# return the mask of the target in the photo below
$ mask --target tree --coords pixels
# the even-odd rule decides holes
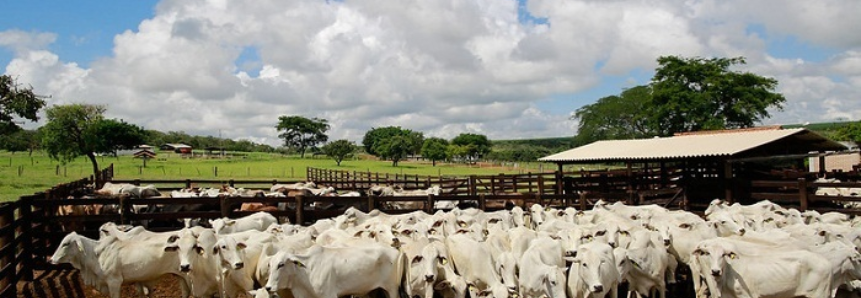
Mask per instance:
[[[837,140],[845,141],[849,141],[853,142],[857,144],[861,144],[861,121],[856,122],[852,122],[847,125],[839,127],[835,133],[833,137]]]
[[[342,139],[327,144],[322,147],[322,152],[335,160],[338,167],[340,164],[346,157],[350,157],[356,151],[356,146],[351,142],[347,140]]]
[[[578,121],[578,131],[575,139],[577,144],[587,144],[598,140],[615,139],[627,139],[654,136],[655,132],[650,124],[652,103],[651,87],[647,86],[638,86],[623,91],[620,95],[613,95],[601,98],[596,103],[584,106],[576,110],[572,118]]]
[[[376,142],[373,149],[382,159],[389,159],[393,162],[392,166],[397,167],[399,161],[407,157],[410,153],[413,147],[413,143],[409,136],[405,135],[396,135]]]
[[[474,160],[480,159],[491,151],[491,147],[492,145],[489,139],[485,135],[469,133],[462,133],[453,139],[451,143],[454,145],[463,146],[472,146],[468,147],[467,158]]]
[[[5,135],[16,132],[21,129],[15,121],[15,117],[18,117],[33,121],[39,120],[37,114],[39,110],[45,106],[46,102],[32,92],[32,87],[26,88],[21,88],[17,83],[14,78],[8,75],[0,75],[0,135]]]
[[[395,136],[402,136],[407,144],[407,155],[420,153],[424,139],[423,133],[413,131],[408,129],[404,129],[398,126],[387,126],[389,127],[373,128],[366,133],[362,142],[367,153],[382,158],[386,158],[382,152],[377,151],[378,144],[382,143]]]
[[[52,106],[46,110],[47,123],[41,129],[43,146],[51,158],[65,163],[83,155],[87,156],[92,163],[96,184],[100,184],[101,180],[97,159],[95,153],[101,153],[112,152],[118,148],[129,148],[141,144],[144,138],[142,129],[134,125],[115,120],[106,120],[102,117],[106,107],[97,105],[72,104]]]
[[[784,96],[774,91],[778,84],[777,80],[746,72],[730,71],[730,66],[746,64],[744,57],[730,58],[682,58],[674,56],[665,56],[658,59],[659,66],[652,80],[652,97],[654,108],[651,112],[652,124],[658,135],[669,136],[677,132],[742,128],[749,127],[769,116],[768,108],[782,109],[782,105],[786,100]]]
[[[28,151],[31,156],[33,151],[39,149],[40,145],[40,136],[38,130],[17,130],[19,131],[6,135],[0,135],[0,149],[12,152],[19,152]]]
[[[304,158],[306,148],[315,146],[328,140],[326,133],[330,127],[326,119],[315,118],[310,119],[300,116],[279,116],[279,123],[275,126],[279,132],[284,131],[278,136],[284,140],[284,146],[298,149],[302,158]]]
[[[421,153],[422,157],[432,160],[432,165],[435,166],[436,161],[440,160],[444,160],[447,156],[447,151],[448,143],[445,139],[433,137],[424,140],[423,145],[421,149]]]

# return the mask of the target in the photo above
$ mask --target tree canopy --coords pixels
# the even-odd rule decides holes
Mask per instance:
[[[38,121],[38,111],[46,105],[45,101],[40,98],[33,92],[32,87],[25,88],[21,88],[18,84],[15,79],[8,75],[0,75],[0,135],[5,135],[16,132],[22,128],[15,122],[15,118],[18,117],[32,121]]]
[[[131,148],[141,144],[144,139],[144,131],[140,127],[117,120],[103,118],[105,106],[80,104],[52,106],[46,110],[47,123],[41,129],[43,147],[52,158],[66,163],[79,156],[87,156],[92,164],[95,178],[100,182],[98,162],[95,154],[112,152],[120,148]]]
[[[280,133],[278,137],[284,140],[284,146],[298,149],[302,158],[304,158],[305,150],[310,147],[313,147],[328,140],[326,133],[330,127],[327,120],[323,119],[315,118],[310,119],[302,116],[279,116],[279,123],[275,126]]]
[[[583,106],[574,113],[573,118],[579,120],[579,129],[575,139],[578,144],[587,144],[598,140],[639,138],[654,135],[654,131],[650,122],[651,88],[647,86],[637,86],[624,91],[619,95],[613,95],[601,98],[596,103]]]
[[[395,136],[400,136],[404,137],[406,155],[417,154],[421,152],[424,139],[423,133],[414,131],[396,126],[386,126],[388,127],[373,128],[364,135],[362,143],[367,153],[385,159],[389,158],[385,152],[378,151],[378,148],[386,148],[386,146],[381,147],[381,143],[385,142]]]
[[[786,98],[775,92],[777,80],[750,73],[730,70],[732,66],[745,64],[744,58],[683,58],[672,55],[658,58],[659,65],[650,85],[634,87],[623,91],[620,95],[613,95],[601,98],[596,103],[584,106],[577,110],[571,118],[580,120],[576,140],[579,145],[603,139],[623,139],[659,136],[670,136],[679,132],[743,128],[750,127],[770,116],[769,109],[781,109]]]
[[[351,156],[356,150],[356,146],[351,142],[345,139],[341,139],[333,142],[328,143],[321,148],[322,152],[335,160],[338,166],[340,166],[341,162],[346,158]]]
[[[665,56],[658,59],[659,66],[652,80],[652,92],[653,108],[651,114],[658,135],[669,136],[677,132],[742,128],[751,127],[763,119],[770,117],[769,108],[782,109],[782,105],[786,100],[784,96],[775,92],[778,83],[776,79],[764,77],[750,72],[731,71],[730,67],[747,63],[743,57],[729,58],[684,58],[673,56]]]
[[[421,154],[423,158],[429,159],[432,161],[432,165],[435,166],[436,161],[443,160],[447,157],[447,153],[448,141],[444,139],[435,137],[431,137],[424,140],[424,142],[421,150]]]
[[[491,151],[492,142],[484,135],[471,133],[461,133],[452,140],[451,143],[453,145],[466,147],[466,157],[469,159],[480,159]]]
[[[412,152],[414,145],[409,135],[395,135],[376,142],[374,146],[374,150],[380,158],[391,160],[393,166],[397,167],[399,161],[404,159]]]

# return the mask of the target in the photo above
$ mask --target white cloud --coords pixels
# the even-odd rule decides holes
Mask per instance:
[[[137,28],[115,36],[112,56],[98,58],[85,69],[47,50],[57,34],[12,30],[0,32],[0,46],[15,50],[15,57],[6,67],[6,72],[18,75],[20,80],[33,85],[38,92],[52,95],[51,103],[83,102],[108,104],[108,115],[155,129],[243,138],[279,144],[274,128],[278,116],[292,114],[329,119],[332,126],[331,139],[359,140],[370,127],[396,125],[448,138],[463,132],[475,132],[501,139],[572,135],[577,125],[566,118],[577,106],[556,110],[540,110],[535,104],[558,95],[576,94],[599,85],[604,75],[627,77],[633,72],[653,69],[661,55],[747,57],[749,63],[744,69],[776,78],[788,100],[784,112],[776,112],[770,122],[790,123],[838,118],[860,119],[861,39],[852,29],[861,27],[861,19],[849,15],[861,6],[855,0],[829,0],[814,4],[768,0],[755,2],[735,0],[647,1],[528,0],[529,13],[548,22],[521,24],[518,20],[517,1],[486,0],[394,1],[239,1],[165,0],[159,3],[152,18],[142,21]],[[777,58],[767,50],[770,39],[791,36],[813,45],[835,49],[840,54],[822,63],[796,58]],[[242,61],[239,56],[247,47],[256,50],[255,62]],[[748,31],[751,25],[762,26],[771,37]]]

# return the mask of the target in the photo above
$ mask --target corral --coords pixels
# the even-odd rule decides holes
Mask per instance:
[[[135,198],[127,196],[98,196],[81,200],[79,191],[90,186],[92,180],[86,179],[58,186],[45,192],[23,197],[18,201],[0,205],[0,297],[13,297],[18,294],[41,296],[35,292],[18,293],[17,283],[34,281],[36,272],[68,272],[69,267],[52,265],[46,260],[67,232],[62,230],[72,224],[80,225],[73,229],[83,235],[94,238],[98,235],[97,227],[104,222],[132,224],[148,221],[178,222],[182,218],[214,219],[224,217],[238,217],[252,213],[237,210],[238,205],[251,202],[287,204],[292,207],[270,212],[276,216],[289,218],[291,222],[306,225],[319,219],[339,216],[347,206],[366,212],[376,209],[395,214],[421,210],[433,214],[437,202],[451,202],[490,211],[519,206],[526,208],[535,203],[562,209],[569,206],[584,210],[590,209],[600,199],[608,202],[623,201],[630,205],[658,204],[672,208],[703,212],[707,203],[718,196],[689,190],[695,177],[717,179],[725,198],[746,201],[771,200],[800,210],[839,211],[856,214],[857,210],[841,208],[842,203],[860,201],[853,196],[828,196],[815,194],[820,187],[861,188],[861,183],[832,183],[812,182],[816,177],[823,174],[788,170],[761,172],[759,176],[740,176],[736,166],[729,171],[719,171],[719,163],[686,161],[682,167],[672,167],[662,161],[649,160],[636,167],[632,162],[619,170],[540,173],[535,174],[455,177],[439,177],[307,169],[307,179],[341,190],[366,190],[373,185],[399,185],[405,189],[424,189],[436,184],[442,187],[440,195],[393,197],[367,195],[360,197],[315,197],[303,195],[269,198],[260,196],[246,197],[222,196],[203,198]],[[140,185],[154,184],[162,191],[212,185],[254,188],[267,188],[274,184],[295,182],[272,180],[189,180],[171,181],[112,180]],[[95,204],[117,206],[115,213],[88,215],[58,215],[57,210],[63,206],[86,206]],[[149,213],[133,213],[134,205],[161,206],[199,205],[211,206],[207,210]],[[857,173],[829,173],[846,181],[857,181]],[[392,203],[410,202],[411,209],[392,209]],[[100,175],[110,181],[113,176],[110,166]],[[73,296],[81,286],[72,284],[68,287]],[[336,207],[318,208],[316,203]],[[732,160],[750,162],[752,158]],[[166,226],[158,229],[174,229],[178,227]]]

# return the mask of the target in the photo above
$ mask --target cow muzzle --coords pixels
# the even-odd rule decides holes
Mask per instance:
[[[597,293],[603,292],[604,288],[603,285],[596,285],[592,287],[592,292]]]
[[[433,282],[435,279],[435,275],[425,275],[425,281],[428,282]]]
[[[717,277],[721,276],[722,272],[721,270],[713,269],[711,272],[712,275],[716,277]]]
[[[241,263],[235,263],[234,266],[233,266],[235,270],[238,270],[244,268],[244,263],[240,262]]]
[[[180,265],[180,271],[184,273],[190,272],[191,270],[191,265],[189,264],[184,264]]]

